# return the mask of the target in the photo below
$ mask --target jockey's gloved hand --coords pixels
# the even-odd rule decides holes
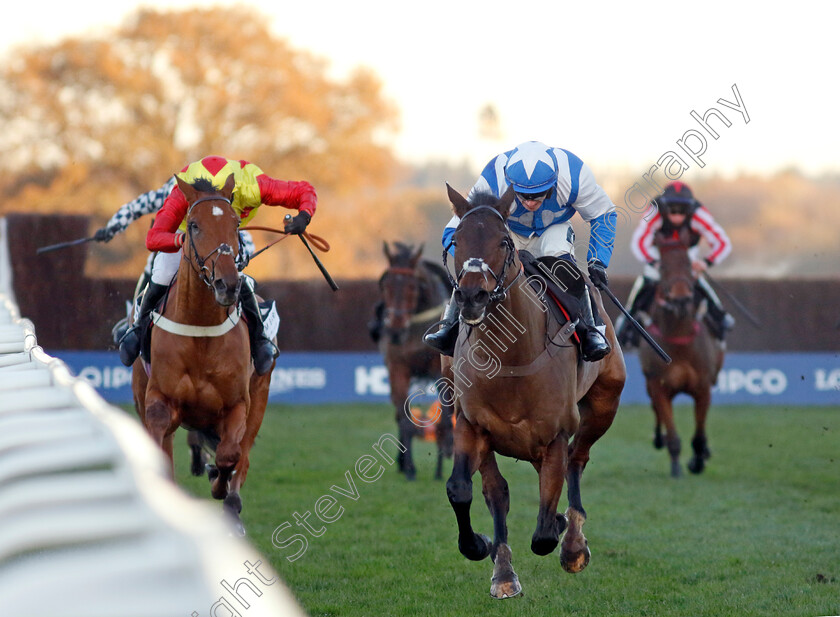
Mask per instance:
[[[608,286],[608,277],[606,271],[606,266],[601,261],[596,259],[588,263],[588,271],[590,278],[595,286],[599,288],[606,287]]]
[[[300,211],[298,215],[285,224],[284,231],[290,234],[299,234],[303,233],[312,218],[306,211]]]
[[[108,243],[116,234],[116,229],[108,228],[109,227],[104,227],[97,230],[94,235],[94,240],[98,242],[103,242]]]

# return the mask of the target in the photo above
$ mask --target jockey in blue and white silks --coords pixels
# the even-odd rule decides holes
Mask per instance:
[[[577,213],[590,224],[590,238],[587,253],[588,270],[594,283],[607,282],[606,270],[613,252],[617,216],[614,204],[595,180],[590,168],[568,150],[550,147],[540,142],[529,141],[495,157],[487,164],[470,192],[468,199],[480,192],[488,192],[500,198],[512,184],[516,196],[507,221],[516,249],[530,251],[536,258],[561,259],[578,271],[574,253],[575,234],[569,220]],[[590,361],[601,360],[611,349],[605,337],[605,327],[599,318],[581,277],[572,277],[568,291],[581,299],[581,320],[587,328],[581,339],[584,359]],[[450,318],[438,332],[426,336],[424,341],[444,353],[448,352],[457,338],[457,321],[451,322],[458,314],[451,303],[447,314]],[[444,247],[452,253],[451,239],[460,221],[455,215],[445,227],[442,240]],[[446,328],[452,324],[454,333]]]

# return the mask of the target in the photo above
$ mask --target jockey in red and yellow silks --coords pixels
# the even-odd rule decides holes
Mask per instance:
[[[315,213],[317,199],[315,190],[308,182],[302,181],[297,182],[277,180],[268,176],[257,166],[246,161],[226,159],[218,156],[209,156],[188,165],[177,174],[182,179],[190,183],[202,177],[209,179],[217,186],[222,186],[228,175],[233,174],[235,181],[232,205],[243,225],[252,219],[261,205],[282,206],[305,212],[310,219]],[[147,234],[146,245],[150,251],[175,252],[181,247],[188,204],[183,194],[176,185],[158,213],[153,226]]]
[[[243,160],[236,160],[215,156],[209,156],[185,166],[176,176],[191,184],[201,178],[209,180],[219,189],[232,173],[235,183],[231,204],[243,224],[252,219],[261,205],[280,206],[298,210],[298,214],[285,225],[285,232],[299,234],[304,231],[316,209],[317,197],[313,186],[304,181],[280,181],[267,176],[258,166]],[[180,264],[182,247],[185,236],[185,220],[189,204],[180,189],[176,184],[162,206],[146,238],[146,245],[149,250],[158,252],[153,264],[150,282],[134,325],[120,341],[120,359],[127,366],[133,364],[140,352],[142,335],[150,320],[151,312],[163,297]],[[278,352],[272,341],[266,337],[257,301],[254,292],[252,279],[246,276],[240,288],[240,301],[247,320],[255,371],[261,375],[269,371]]]

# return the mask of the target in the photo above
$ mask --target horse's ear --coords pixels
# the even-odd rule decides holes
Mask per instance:
[[[446,183],[448,195],[450,201],[453,207],[455,213],[460,219],[469,210],[470,206],[469,202],[457,191],[447,183]]]
[[[502,216],[506,220],[509,215],[514,198],[514,190],[513,185],[509,185],[505,192],[501,197],[496,207],[497,210]]]
[[[188,203],[192,204],[195,200],[197,195],[196,191],[192,185],[180,177],[176,175],[177,184],[179,188],[185,197]]]
[[[390,248],[387,241],[383,241],[383,252],[390,263],[392,260],[392,256],[390,252]]]
[[[422,254],[424,248],[424,244],[422,242],[418,247],[415,253],[411,256],[410,261],[412,267],[416,267],[419,261]]]
[[[232,172],[227,178],[223,187],[220,191],[221,195],[230,201],[231,200],[233,191],[235,187],[235,178]]]

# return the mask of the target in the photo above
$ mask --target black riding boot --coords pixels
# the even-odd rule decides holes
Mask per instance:
[[[118,345],[127,332],[128,328],[129,314],[118,321],[112,328],[112,338],[115,344]],[[132,297],[132,309],[135,300],[150,281],[150,273],[146,270],[144,270],[139,279],[135,287],[135,291]]]
[[[270,370],[274,359],[279,353],[274,343],[265,336],[262,318],[256,296],[247,281],[243,281],[240,290],[240,302],[246,317],[249,333],[251,353],[253,359],[255,370],[258,375],[264,375]]]
[[[634,285],[627,302],[627,310],[638,321],[640,313],[649,311],[654,298],[657,286],[657,281],[641,275]],[[634,347],[638,345],[640,334],[622,314],[616,322],[616,336],[620,347]]]
[[[600,360],[610,352],[611,348],[602,331],[606,328],[598,314],[597,309],[592,302],[589,293],[588,288],[584,286],[583,291],[579,298],[580,302],[580,317],[583,327],[578,327],[577,332],[581,339],[582,357],[584,361],[594,362]]]
[[[139,313],[132,326],[121,339],[119,345],[120,360],[126,366],[131,366],[137,358],[140,352],[142,338],[145,334],[149,324],[151,313],[166,293],[168,286],[150,282],[140,305]]]
[[[457,341],[459,329],[459,317],[460,313],[454,298],[451,298],[448,304],[443,317],[443,322],[437,332],[425,335],[423,339],[426,344],[446,356],[453,356],[455,345]]]
[[[713,336],[723,341],[728,331],[732,329],[735,323],[735,318],[724,309],[717,295],[711,288],[705,279],[701,277],[697,279],[695,289],[699,296],[706,299],[707,311],[707,317],[706,322]]]

